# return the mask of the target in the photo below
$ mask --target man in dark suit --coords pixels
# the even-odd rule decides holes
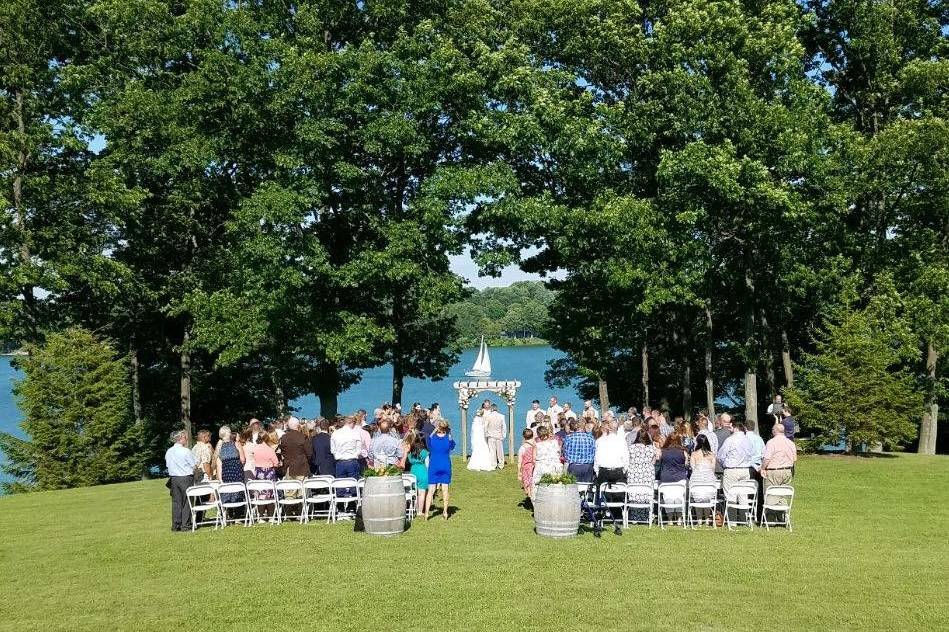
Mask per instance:
[[[312,453],[310,461],[311,467],[311,473],[315,475],[326,475],[335,476],[335,459],[332,454],[331,447],[330,433],[328,432],[330,425],[328,420],[324,419],[320,419],[317,424],[316,432],[311,440]]]
[[[287,424],[288,428],[281,438],[279,444],[286,472],[285,478],[291,479],[302,480],[310,474],[309,464],[312,453],[312,444],[299,429],[301,423],[295,418],[291,417]]]

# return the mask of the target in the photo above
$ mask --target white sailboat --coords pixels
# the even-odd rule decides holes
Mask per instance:
[[[482,334],[478,355],[474,364],[471,370],[464,374],[469,377],[488,377],[491,373],[491,363],[487,345],[484,337]]]

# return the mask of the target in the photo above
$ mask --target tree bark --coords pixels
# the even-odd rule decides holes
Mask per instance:
[[[183,429],[192,437],[191,405],[191,381],[192,375],[191,354],[189,346],[190,336],[190,327],[186,325],[184,330],[183,339],[180,355],[180,416]]]
[[[317,394],[320,400],[320,416],[326,419],[331,420],[337,416],[338,412],[338,392],[334,389],[326,389]]]
[[[710,420],[715,418],[715,405],[713,375],[713,346],[714,342],[713,333],[713,325],[710,300],[706,299],[705,304],[706,329],[705,352],[705,374],[706,406]]]
[[[786,387],[794,387],[794,379],[793,366],[790,354],[790,347],[786,329],[782,327],[780,332],[781,336],[781,343],[782,347],[781,354]]]
[[[642,370],[643,400],[643,409],[649,406],[649,369],[648,362],[649,356],[648,347],[648,343],[644,342],[642,348],[641,354]]]
[[[394,357],[393,362],[392,401],[390,402],[394,405],[397,404],[401,405],[404,385],[404,372],[398,358]]]
[[[935,454],[936,448],[938,413],[938,404],[935,391],[936,373],[938,354],[930,340],[926,349],[926,365],[929,387],[926,410],[923,416],[920,432],[918,454]]]
[[[757,400],[756,367],[754,331],[754,284],[751,274],[751,266],[746,266],[745,272],[744,329],[745,361],[746,365],[744,390],[745,406],[745,423],[750,428],[757,429]]]
[[[130,363],[132,386],[132,403],[134,422],[136,427],[141,434],[139,435],[144,437],[144,422],[142,414],[139,353],[133,335],[130,347]],[[148,480],[148,468],[143,466],[141,474],[142,480]]]
[[[26,207],[23,198],[24,175],[28,164],[28,155],[26,143],[26,128],[24,108],[24,94],[22,90],[16,90],[15,94],[14,117],[16,122],[18,137],[17,164],[12,184],[13,192],[14,220],[19,239],[19,257],[21,264],[24,268],[29,268],[31,261],[30,239]],[[25,334],[29,341],[35,341],[37,337],[36,301],[32,284],[26,283],[19,288],[23,296]],[[30,279],[30,273],[27,269],[24,276]]]
[[[272,380],[274,391],[274,401],[275,407],[278,417],[284,417],[287,412],[287,404],[285,392],[281,385],[279,375],[275,369],[272,374]]]
[[[607,381],[600,377],[598,380],[598,391],[601,409],[604,412],[610,408],[610,403],[609,398]]]
[[[683,380],[683,389],[682,393],[683,399],[683,414],[686,419],[689,419],[691,415],[692,404],[691,379],[691,370],[690,361],[687,354],[684,359]]]

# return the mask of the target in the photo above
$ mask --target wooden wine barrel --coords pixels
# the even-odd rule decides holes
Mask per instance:
[[[366,478],[362,501],[362,514],[365,531],[373,535],[389,536],[401,534],[405,528],[406,501],[404,488],[401,476],[376,476]]]
[[[580,499],[577,484],[537,485],[533,503],[535,523],[535,530],[538,535],[554,538],[566,538],[573,537],[578,534],[580,520]]]

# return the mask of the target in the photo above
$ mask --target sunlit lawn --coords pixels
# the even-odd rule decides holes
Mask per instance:
[[[949,458],[902,456],[895,458],[805,457],[798,466],[795,530],[718,532],[630,528],[620,538],[608,532],[598,542],[589,533],[569,541],[550,541],[534,535],[531,515],[517,505],[521,499],[512,468],[496,474],[468,473],[456,462],[452,520],[417,522],[402,536],[385,540],[354,532],[352,523],[240,527],[181,534],[170,533],[169,499],[163,480],[0,498],[0,629],[21,630],[469,630],[626,630],[949,629]]]

